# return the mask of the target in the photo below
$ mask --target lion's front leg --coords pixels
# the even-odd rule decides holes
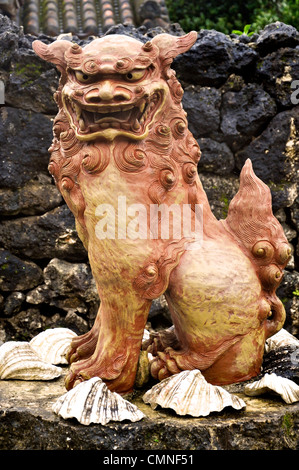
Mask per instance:
[[[138,298],[132,293],[125,293],[114,295],[109,294],[106,299],[102,301],[98,315],[101,320],[101,326],[99,330],[95,349],[92,355],[85,359],[72,363],[69,374],[66,378],[66,388],[70,389],[78,382],[97,376],[105,381],[110,390],[123,394],[131,392],[133,388],[141,346],[144,329],[150,306],[150,301]]]

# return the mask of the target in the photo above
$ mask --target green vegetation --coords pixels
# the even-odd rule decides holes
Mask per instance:
[[[224,220],[226,218],[228,214],[229,202],[228,198],[224,195],[221,195],[220,200],[223,204],[222,211],[222,216]]]
[[[285,431],[288,436],[290,436],[292,430],[294,425],[292,416],[288,413],[286,413],[283,418],[283,422],[282,424]]]
[[[232,33],[239,35],[244,35],[242,34],[249,36],[253,35],[254,34],[253,30],[252,32],[249,32],[249,31],[251,27],[251,25],[246,25],[243,30],[244,31],[237,30],[233,30]]]
[[[248,3],[243,0],[235,0],[232,4],[230,0],[219,1],[219,0],[186,0],[166,0],[166,4],[168,9],[170,18],[172,22],[178,22],[185,31],[205,29],[214,29],[229,35],[235,30],[242,33],[248,34],[249,28],[249,24],[251,33],[258,32],[268,24],[278,21],[291,25],[299,29],[299,0],[248,0]]]
[[[25,82],[27,86],[31,85],[41,74],[43,70],[43,66],[38,64],[38,65],[33,63],[27,64],[22,64],[16,63],[13,72],[18,76]]]

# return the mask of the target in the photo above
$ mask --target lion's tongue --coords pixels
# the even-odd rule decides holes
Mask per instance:
[[[128,120],[130,116],[132,110],[130,109],[131,110],[106,113],[97,113],[99,112],[94,113],[94,122],[97,123],[101,121],[105,121],[108,122],[112,120],[118,120],[124,122]]]

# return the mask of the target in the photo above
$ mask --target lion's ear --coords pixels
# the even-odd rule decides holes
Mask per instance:
[[[185,52],[190,49],[197,39],[197,35],[196,31],[192,31],[187,34],[183,36],[179,37],[170,35],[166,33],[160,34],[156,36],[151,40],[152,44],[159,48],[159,56],[164,66],[169,66],[175,57],[180,54]]]
[[[65,52],[71,48],[72,44],[70,41],[62,40],[58,40],[49,45],[47,45],[40,41],[36,39],[32,44],[33,49],[37,55],[46,61],[54,64],[61,73],[65,72],[67,64],[65,58]]]

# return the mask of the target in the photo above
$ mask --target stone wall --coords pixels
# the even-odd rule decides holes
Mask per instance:
[[[58,84],[58,75],[54,67],[38,58],[32,50],[33,36],[27,35],[5,17],[0,16],[0,78],[5,84],[5,104],[0,106],[0,341],[27,340],[48,327],[66,326],[79,333],[87,331],[92,325],[100,301],[91,274],[86,253],[76,233],[74,219],[52,181],[47,169],[49,157],[48,150],[52,137],[52,120],[56,113],[56,106],[52,96]],[[218,218],[225,218],[230,201],[238,189],[240,169],[247,158],[251,158],[255,172],[271,189],[273,200],[273,211],[282,224],[294,252],[278,291],[287,311],[286,329],[294,335],[299,334],[299,196],[298,192],[299,170],[299,93],[291,87],[293,82],[299,79],[299,33],[292,27],[278,23],[266,27],[259,35],[231,37],[215,31],[201,30],[196,43],[190,51],[176,59],[173,65],[185,91],[183,101],[191,130],[201,146],[202,156],[198,171],[213,211]],[[163,298],[153,302],[149,320],[154,328],[171,324]],[[108,32],[128,34],[145,41],[163,30],[158,28],[148,31],[143,27],[137,29],[120,25]],[[167,31],[177,35],[184,34],[178,25],[171,25]],[[53,38],[39,36],[45,42],[52,42]],[[82,43],[77,37],[72,39]]]

